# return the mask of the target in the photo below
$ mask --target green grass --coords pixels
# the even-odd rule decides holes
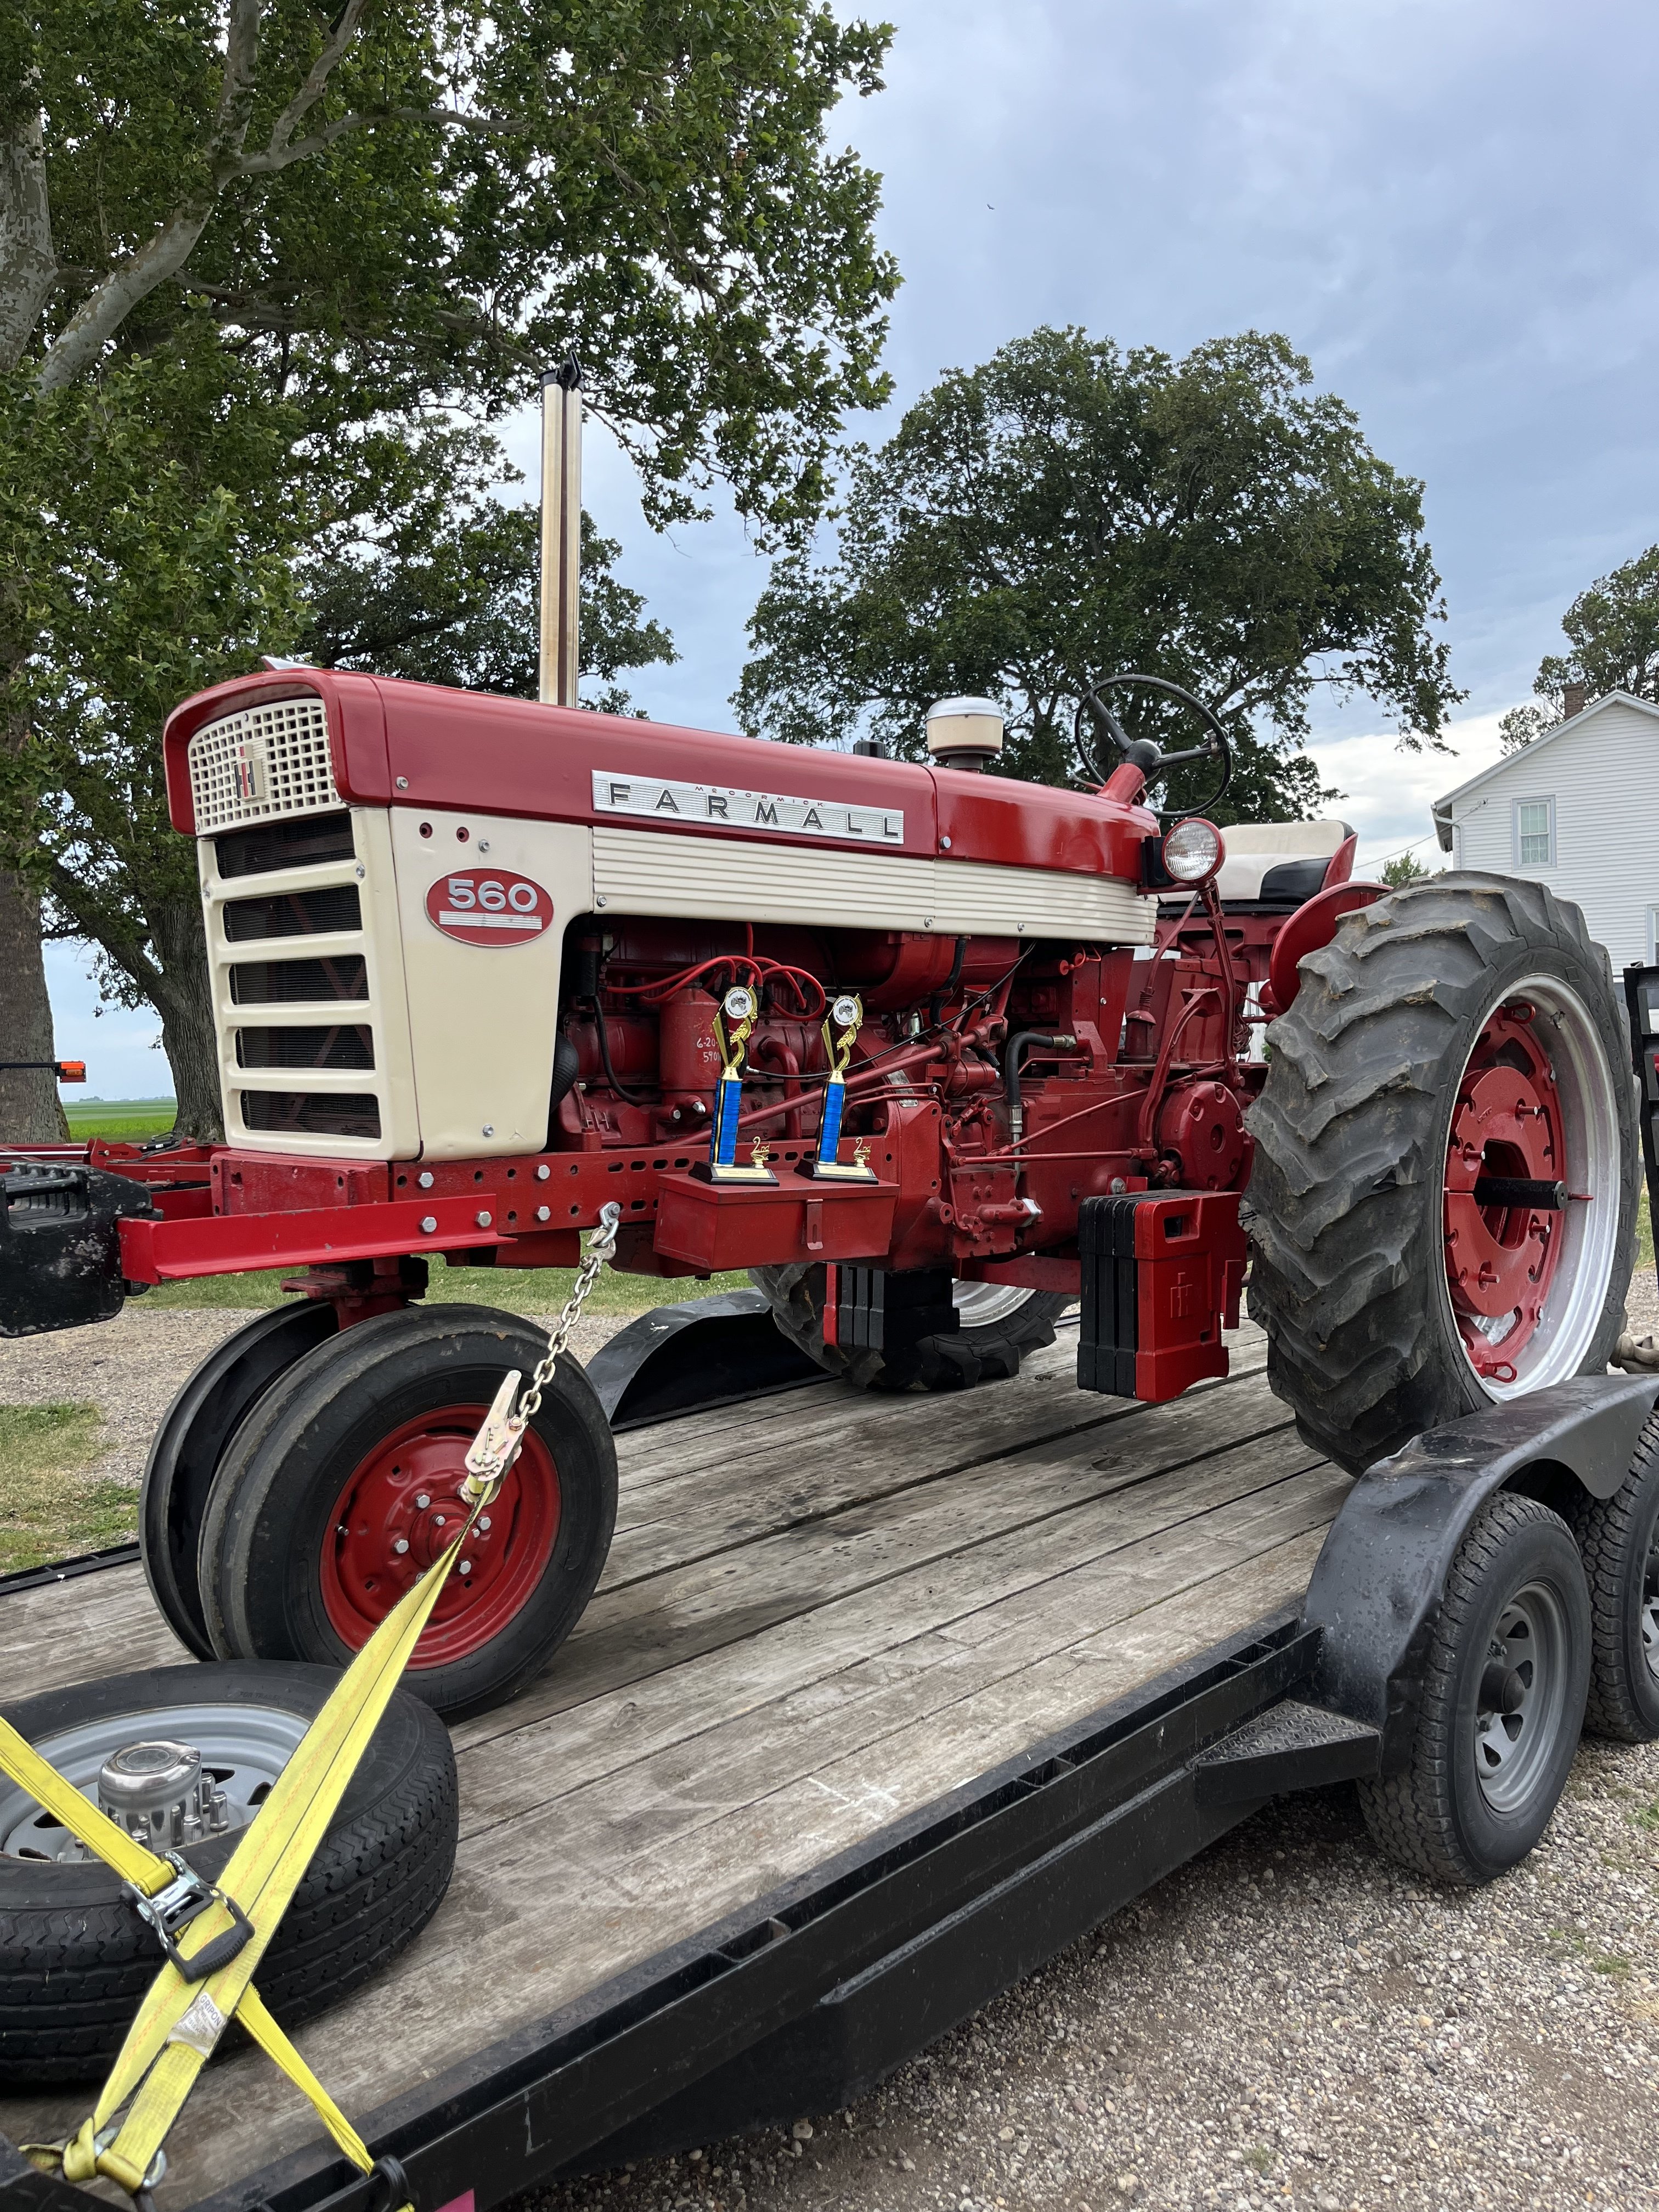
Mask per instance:
[[[172,1130],[175,1118],[175,1103],[169,1099],[132,1101],[64,1103],[70,1138],[78,1142],[100,1138],[109,1141],[137,1141]]]
[[[136,1528],[137,1492],[118,1484],[88,1482],[85,1476],[103,1449],[103,1424],[95,1406],[71,1402],[20,1407],[0,1405],[0,1572],[13,1571],[106,1547],[131,1538]]]
[[[449,1267],[432,1265],[428,1301],[477,1304],[520,1314],[556,1314],[568,1297],[576,1271],[567,1269],[530,1270]],[[279,1285],[288,1270],[275,1269],[186,1279],[161,1285],[143,1294],[143,1310],[199,1309],[259,1310],[285,1303]],[[608,1269],[601,1274],[588,1303],[588,1311],[629,1316],[658,1306],[749,1286],[746,1273],[721,1273],[702,1281],[692,1277],[668,1279],[621,1273]]]

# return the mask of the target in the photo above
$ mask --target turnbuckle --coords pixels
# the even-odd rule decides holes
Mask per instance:
[[[151,1895],[132,1884],[123,1884],[124,1893],[140,1916],[155,1931],[170,1963],[188,1984],[201,1981],[234,1959],[254,1936],[254,1928],[237,1903],[187,1864],[177,1852],[167,1852],[165,1859],[175,1870],[175,1879]],[[234,1924],[187,1959],[178,1948],[177,1936],[214,1904],[224,1905]]]

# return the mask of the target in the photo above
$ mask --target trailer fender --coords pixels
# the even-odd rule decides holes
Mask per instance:
[[[824,1380],[823,1370],[781,1334],[773,1322],[770,1304],[761,1291],[747,1289],[651,1309],[619,1331],[586,1362],[586,1374],[614,1430],[644,1425],[686,1412],[703,1409]]]
[[[1424,1434],[1358,1478],[1326,1538],[1304,1600],[1303,1622],[1322,1636],[1310,1693],[1315,1703],[1380,1731],[1382,1772],[1400,1771],[1408,1758],[1430,1643],[1451,1562],[1475,1516],[1493,1492],[1509,1488],[1553,1504],[1577,1489],[1601,1498],[1619,1489],[1659,1392],[1659,1376],[1583,1376],[1486,1409]]]

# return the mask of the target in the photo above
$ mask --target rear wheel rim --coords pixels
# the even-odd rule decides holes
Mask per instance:
[[[349,1650],[360,1650],[378,1624],[464,1528],[470,1509],[460,1495],[466,1453],[489,1410],[484,1405],[456,1404],[417,1415],[394,1428],[366,1455],[342,1487],[322,1536],[320,1590],[329,1624]],[[551,1452],[532,1427],[494,1500],[475,1524],[409,1663],[413,1672],[464,1660],[503,1632],[528,1601],[546,1572],[562,1519],[561,1485]]]
[[[1659,1684],[1659,1519],[1651,1528],[1644,1566],[1642,1588],[1638,1607],[1638,1620],[1644,1661],[1650,1675]]]
[[[1569,1632],[1565,1610],[1555,1590],[1541,1583],[1526,1585],[1501,1607],[1491,1634],[1477,1698],[1472,1746],[1476,1781],[1488,1805],[1499,1814],[1513,1814],[1525,1808],[1540,1782],[1552,1772],[1565,1719],[1568,1682]]]
[[[1445,1280],[1452,1321],[1466,1364],[1486,1395],[1498,1400],[1521,1395],[1582,1371],[1604,1316],[1619,1234],[1621,1188],[1618,1121],[1611,1073],[1595,1023],[1577,992],[1556,978],[1535,975],[1517,983],[1488,1017],[1459,1077],[1449,1130],[1443,1199]],[[1561,1211],[1479,1206],[1471,1194],[1481,1173],[1567,1183],[1568,1203]]]
[[[990,1282],[957,1280],[952,1285],[952,1302],[963,1328],[991,1328],[1004,1324],[1024,1309],[1036,1293],[1029,1288]]]

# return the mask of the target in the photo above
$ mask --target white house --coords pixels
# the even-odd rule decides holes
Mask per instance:
[[[1529,745],[1504,757],[1432,805],[1441,848],[1453,854],[1452,866],[1540,880],[1583,909],[1592,936],[1607,949],[1616,978],[1626,965],[1659,961],[1659,704],[1615,690],[1588,705]]]

